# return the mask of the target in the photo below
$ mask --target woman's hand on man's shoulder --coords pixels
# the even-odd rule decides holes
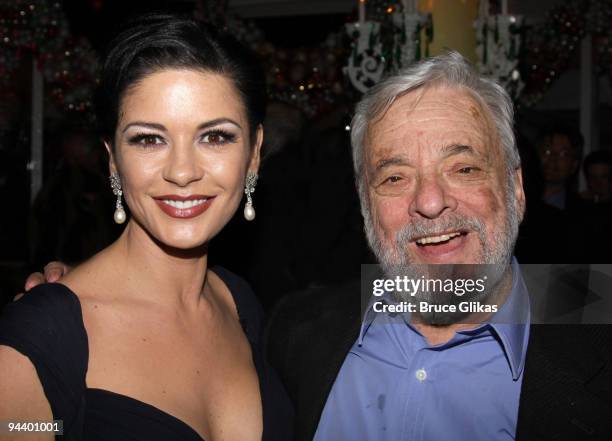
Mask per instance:
[[[63,262],[57,261],[52,261],[43,268],[43,272],[34,272],[27,277],[24,287],[25,292],[29,291],[36,286],[45,283],[51,283],[56,282],[71,271],[72,267]],[[25,293],[20,293],[13,300],[17,300],[22,297]]]

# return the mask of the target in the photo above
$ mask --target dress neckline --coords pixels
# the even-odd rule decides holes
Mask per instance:
[[[153,405],[127,395],[101,388],[89,388],[84,380],[86,392],[95,394],[122,401],[141,408],[150,410],[161,417],[161,418],[173,423],[188,433],[196,441],[206,441],[195,429],[184,421],[173,415]],[[258,379],[261,405],[263,415],[264,409],[264,397],[262,387],[262,382],[256,357],[254,357],[254,341],[252,341],[251,336],[247,329],[246,322],[241,315],[241,309],[239,300],[236,294],[232,288],[233,283],[228,278],[226,269],[218,265],[208,269],[214,272],[225,285],[229,291],[235,304],[239,320],[244,333],[251,347],[251,355],[256,371]],[[87,331],[84,324],[81,302],[77,294],[68,287],[60,282],[54,283],[63,288],[76,302],[78,306],[79,317],[86,338],[87,350],[87,369],[89,364],[89,341]]]
[[[86,387],[86,394],[93,394],[96,396],[103,396],[107,398],[111,398],[114,401],[122,401],[127,405],[152,412],[170,423],[175,427],[179,426],[181,431],[191,439],[194,441],[205,441],[205,439],[192,427],[184,421],[173,415],[157,407],[133,397],[105,389]]]

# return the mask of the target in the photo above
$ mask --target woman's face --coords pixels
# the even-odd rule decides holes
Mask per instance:
[[[231,81],[222,75],[186,69],[167,69],[148,75],[129,89],[122,101],[120,115],[115,135],[114,154],[109,147],[111,172],[117,171],[121,179],[125,199],[132,215],[130,228],[141,228],[162,243],[173,248],[188,249],[202,245],[218,233],[234,214],[242,198],[247,170],[257,171],[259,163],[259,151],[262,140],[262,128],[258,127],[255,140],[249,139],[249,123],[243,102]]]

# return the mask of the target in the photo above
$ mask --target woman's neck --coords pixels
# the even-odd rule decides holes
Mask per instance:
[[[121,236],[109,249],[117,275],[121,276],[127,288],[136,295],[154,302],[184,309],[196,308],[202,299],[202,294],[206,280],[208,253],[206,244],[194,249],[182,250],[168,247],[158,242],[145,231],[135,221],[129,222]]]

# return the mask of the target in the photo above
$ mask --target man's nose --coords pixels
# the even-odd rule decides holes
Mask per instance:
[[[437,176],[420,176],[417,180],[414,197],[410,205],[409,210],[411,216],[419,216],[430,219],[434,219],[440,216],[447,211],[454,211],[457,206],[457,200],[451,195],[441,177]]]
[[[186,145],[175,145],[171,150],[164,168],[164,179],[181,187],[185,187],[189,184],[202,178],[204,173],[202,168],[198,164],[197,157],[197,152],[194,146],[185,144]]]

